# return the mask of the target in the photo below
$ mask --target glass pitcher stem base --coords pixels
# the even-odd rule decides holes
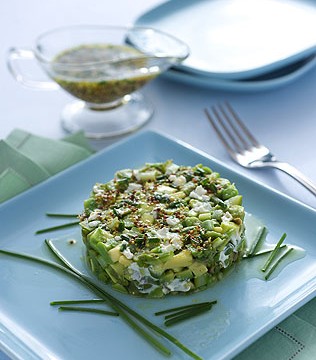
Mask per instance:
[[[82,101],[75,101],[68,104],[64,107],[61,115],[63,128],[68,132],[72,133],[80,131],[83,131],[86,137],[93,139],[100,139],[109,138],[133,132],[145,124],[153,115],[153,108],[139,91],[128,96],[128,101],[121,106],[105,110],[94,110],[90,108]]]

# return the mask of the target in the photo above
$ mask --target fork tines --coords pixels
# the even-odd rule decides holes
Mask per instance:
[[[205,109],[206,116],[212,125],[215,131],[231,155],[236,152],[241,153],[245,150],[255,147],[259,146],[258,142],[249,131],[243,123],[240,118],[228,102],[211,106],[211,111]]]

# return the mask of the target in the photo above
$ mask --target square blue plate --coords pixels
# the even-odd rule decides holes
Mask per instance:
[[[263,221],[269,229],[268,240],[275,244],[284,231],[288,234],[287,242],[305,249],[305,256],[285,267],[278,275],[268,282],[259,279],[256,272],[262,259],[246,260],[239,264],[236,270],[214,286],[202,292],[186,296],[173,296],[162,299],[144,299],[116,293],[116,296],[157,324],[162,326],[162,318],[152,316],[155,311],[197,301],[218,300],[218,304],[208,313],[168,329],[170,333],[206,360],[231,358],[305,303],[314,297],[316,288],[316,211],[265,186],[257,183],[231,170],[216,160],[184,143],[154,132],[142,132],[112,146],[88,159],[7,202],[0,207],[1,230],[0,248],[47,257],[47,251],[43,245],[44,235],[34,235],[36,230],[55,224],[56,220],[45,217],[45,212],[74,213],[81,212],[83,200],[87,198],[94,184],[110,180],[117,169],[141,167],[145,162],[160,162],[171,158],[176,163],[186,165],[203,163],[235,183],[244,198],[244,205],[247,211]],[[70,359],[83,360],[88,358],[127,359],[164,359],[162,355],[152,348],[120,319],[92,314],[62,313],[48,304],[53,300],[92,298],[92,294],[78,283],[64,275],[40,265],[0,255],[0,348],[16,359]],[[186,359],[189,357],[171,345],[174,359]],[[49,236],[71,236],[72,230],[63,230]]]

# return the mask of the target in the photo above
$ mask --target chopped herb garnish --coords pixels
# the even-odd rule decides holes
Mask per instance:
[[[247,255],[247,254],[242,257],[244,258],[250,258],[259,256],[267,254],[272,252],[275,249],[264,249],[259,251],[258,251],[251,255],[252,256]],[[288,245],[283,244],[278,248],[281,249],[287,246]]]
[[[177,307],[164,310],[155,313],[156,317],[157,316],[166,314],[179,311],[185,309],[191,309],[195,307],[200,306],[211,304],[216,304],[217,302],[218,301],[213,301],[211,302],[205,302],[194,304],[186,305]]]
[[[63,311],[82,312],[86,312],[95,313],[112,316],[119,316],[119,313],[115,312],[113,312],[101,309],[92,308],[84,307],[66,306],[60,306],[58,309],[58,310]]]
[[[54,306],[57,305],[67,305],[80,304],[97,303],[102,303],[106,302],[102,299],[84,299],[82,300],[66,300],[54,301],[50,302],[50,305]]]
[[[285,232],[281,237],[280,239],[271,253],[266,262],[262,268],[261,271],[265,272],[272,262],[276,256],[279,250],[281,245],[287,236]]]
[[[77,218],[78,216],[78,214],[70,214],[54,213],[46,213],[46,216],[51,217],[55,217],[70,218]]]
[[[204,312],[209,311],[217,301],[213,301],[209,302],[206,302],[194,304],[186,305],[174,308],[163,310],[155,313],[156,316],[163,315],[165,315],[165,320],[164,324],[167,326],[170,326],[178,323],[193,317],[199,315]],[[164,314],[169,314],[167,315]]]
[[[40,234],[44,233],[58,230],[74,226],[79,224],[79,221],[74,221],[76,222],[72,222],[59,225],[42,229],[36,231],[35,234]]]
[[[268,280],[271,275],[275,269],[280,263],[294,248],[291,247],[287,249],[287,251],[282,254],[273,264],[267,273],[265,277],[265,280]]]
[[[247,254],[248,257],[254,256],[254,255],[257,251],[258,247],[263,243],[261,242],[265,239],[267,232],[267,228],[264,226],[260,227],[255,237],[254,241],[253,241],[249,250]]]

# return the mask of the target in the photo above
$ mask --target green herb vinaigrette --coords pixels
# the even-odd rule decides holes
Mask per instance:
[[[65,50],[56,56],[52,65],[52,77],[61,87],[76,97],[89,103],[96,104],[104,104],[114,102],[135,91],[141,87],[160,73],[159,66],[153,66],[150,69],[150,61],[148,57],[138,50],[132,47],[123,45],[99,44],[93,44],[89,45],[83,45]]]

